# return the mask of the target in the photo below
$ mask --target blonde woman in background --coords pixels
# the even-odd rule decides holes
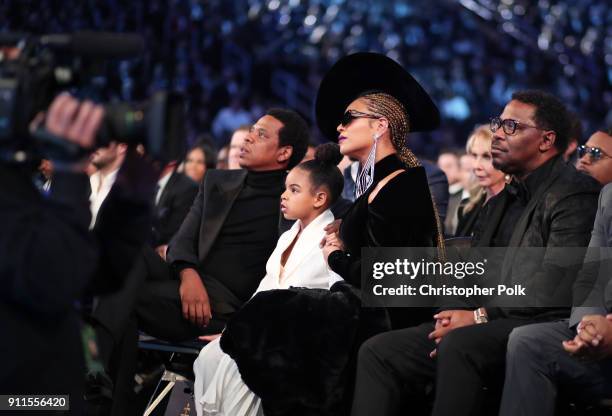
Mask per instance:
[[[470,136],[466,144],[466,151],[473,159],[472,173],[476,179],[476,185],[470,189],[470,198],[465,204],[459,207],[458,214],[459,220],[455,237],[467,237],[472,236],[474,226],[479,214],[483,207],[491,198],[499,193],[504,187],[506,183],[504,173],[494,168],[492,164],[491,145],[493,135],[488,125],[481,125],[476,127]]]

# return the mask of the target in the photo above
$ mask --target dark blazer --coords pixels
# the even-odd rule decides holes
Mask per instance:
[[[444,223],[445,231],[445,235],[450,236],[459,236],[457,232],[459,225],[459,214],[458,212],[462,204],[463,189],[462,189],[453,194],[449,194],[448,203],[448,208],[447,215],[446,219]]]
[[[170,242],[167,257],[170,264],[174,266],[187,265],[196,267],[204,261],[219,233],[231,208],[243,187],[247,174],[247,170],[209,170],[186,217],[179,229]]]
[[[454,237],[471,237],[481,211],[482,211],[485,203],[486,198],[486,194],[483,194],[479,201],[476,204],[469,212],[465,212],[465,204],[459,205],[457,212],[458,220],[457,227],[455,231]]]
[[[561,158],[557,157],[554,161],[547,179],[540,184],[530,199],[515,227],[508,246],[515,247],[586,247],[589,241],[597,207],[597,201],[601,185],[591,177],[578,172],[573,166],[567,166]],[[560,268],[558,264],[567,264],[567,258],[561,258],[560,250],[546,250],[537,271],[526,274],[516,270],[524,265],[511,254],[506,256],[503,265],[514,265],[507,268],[514,275],[524,276],[526,285],[536,284],[540,287],[555,288],[550,294],[538,299],[544,304],[558,304],[561,299],[568,306],[571,301],[572,286],[575,280],[576,270],[572,267]],[[503,208],[508,200],[508,192],[505,188],[500,194],[490,200],[486,206],[474,236],[474,246],[490,247],[496,230],[503,216]],[[505,309],[499,308],[488,308],[489,315],[493,318],[501,316],[532,317],[536,315],[546,314],[567,317],[570,309],[546,311],[542,308]],[[562,255],[577,254],[577,250],[565,250]],[[578,259],[576,263],[580,264],[582,260]]]
[[[198,191],[198,185],[185,175],[177,172],[173,172],[163,190],[158,203],[155,206],[153,212],[153,234],[152,243],[154,247],[168,243],[172,237],[177,231],[188,213],[191,206]]]
[[[573,309],[570,319],[570,326],[576,325],[585,315],[594,314],[604,314],[612,309],[612,280],[610,276],[611,259],[608,250],[602,251],[595,249],[601,247],[612,248],[612,184],[608,184],[602,190],[599,197],[597,212],[588,251],[585,260],[585,265],[574,286],[574,305],[585,305]],[[588,296],[585,300],[584,295]]]

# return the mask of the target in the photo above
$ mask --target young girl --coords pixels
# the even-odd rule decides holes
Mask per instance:
[[[266,265],[266,273],[255,293],[276,289],[287,289],[292,286],[320,289],[328,289],[342,278],[328,268],[319,245],[325,236],[325,227],[335,220],[329,208],[341,194],[343,186],[343,177],[336,165],[342,157],[336,144],[328,143],[317,148],[315,159],[302,163],[291,170],[286,179],[286,190],[281,196],[281,210],[285,218],[296,221],[290,230],[282,234]],[[194,391],[197,415],[230,415],[234,416],[255,415],[263,415],[259,398],[253,394],[243,382],[234,361],[219,348],[219,337],[204,347],[194,365],[195,380]]]

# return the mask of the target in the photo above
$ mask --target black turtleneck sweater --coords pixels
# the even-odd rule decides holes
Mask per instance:
[[[210,252],[201,268],[201,272],[221,281],[224,285],[242,301],[246,301],[250,298],[265,274],[265,265],[274,248],[278,238],[280,196],[284,188],[285,171],[271,171],[267,172],[248,172],[244,185],[230,211]]]

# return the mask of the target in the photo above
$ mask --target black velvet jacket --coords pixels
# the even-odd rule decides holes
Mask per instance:
[[[430,247],[436,244],[437,228],[431,196],[424,167],[407,168],[396,155],[390,155],[376,163],[374,182],[367,191],[356,200],[353,206],[344,218],[340,230],[340,236],[346,248],[345,252],[338,250],[331,253],[328,262],[333,270],[354,286],[361,287],[360,254],[362,247]],[[371,203],[367,203],[369,196],[380,181],[397,170],[404,171],[389,181],[378,193]]]
[[[530,193],[528,203],[518,221],[514,226],[508,247],[546,247],[555,248],[588,246],[597,208],[598,195],[601,187],[593,178],[579,172],[575,168],[564,163],[560,156],[548,162],[546,177]],[[582,262],[579,257],[570,262],[568,256],[579,256],[580,250],[545,250],[537,270],[521,270],[530,266],[516,259],[504,260],[504,264],[510,264],[513,276],[524,276],[524,281],[520,282],[528,287],[535,286],[555,289],[549,292],[540,291],[544,297],[540,299],[542,305],[564,304],[571,305],[572,289],[577,273],[576,267],[580,267]],[[508,187],[487,203],[475,229],[473,245],[483,247],[490,247],[505,212],[504,207],[508,202]],[[570,312],[569,308],[487,308],[490,318],[504,317],[525,318],[544,320],[568,317]],[[564,264],[574,264],[574,267],[559,267]]]

